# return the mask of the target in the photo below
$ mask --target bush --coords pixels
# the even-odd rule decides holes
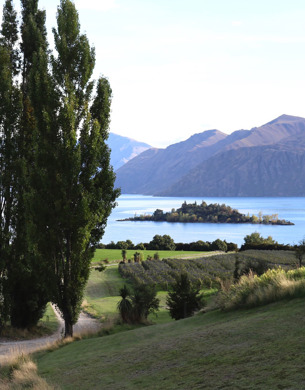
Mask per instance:
[[[247,276],[245,275],[240,278],[239,282],[233,285],[226,291],[222,291],[218,294],[217,301],[218,306],[223,310],[229,310],[241,308],[247,308],[259,306],[284,299],[290,299],[300,297],[305,297],[305,267],[294,270],[286,271],[281,268],[269,270],[260,276],[254,275],[253,271]]]
[[[167,305],[168,305],[171,317],[176,320],[192,316],[195,311],[203,307],[203,302],[202,297],[199,293],[201,287],[197,284],[192,284],[189,279],[186,273],[183,273],[177,278],[175,283],[171,285],[171,290],[168,294],[166,301]]]
[[[210,250],[217,251],[217,250],[225,252],[227,251],[227,246],[226,242],[219,239],[215,239],[217,240],[213,241],[210,247]]]
[[[147,320],[148,315],[154,313],[159,310],[159,306],[160,300],[156,296],[157,292],[156,291],[155,286],[142,284],[137,284],[134,288],[133,294],[131,294],[126,285],[120,290],[120,294],[122,299],[117,305],[122,321],[126,323],[139,323],[143,322]]]
[[[169,250],[174,251],[175,249],[175,244],[173,239],[168,235],[162,235],[164,236],[159,235],[155,235],[152,240],[149,244],[148,249],[157,250]]]

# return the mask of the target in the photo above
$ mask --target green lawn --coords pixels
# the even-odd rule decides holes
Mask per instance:
[[[78,341],[52,352],[39,353],[36,358],[40,375],[50,383],[61,389],[131,389],[233,389],[263,390],[282,389],[298,390],[305,388],[304,364],[305,358],[305,351],[302,340],[305,336],[304,317],[304,300],[297,299],[292,301],[282,302],[251,310],[222,313],[217,311],[199,315],[185,320],[141,328],[108,336]]]
[[[107,319],[118,317],[117,304],[120,299],[119,290],[124,284],[128,284],[127,280],[122,279],[118,271],[118,265],[113,265],[111,266],[107,266],[106,270],[102,272],[91,270],[90,277],[87,286],[85,296],[85,300],[88,304],[86,311],[98,318]],[[156,323],[160,323],[172,321],[171,317],[165,307],[166,306],[165,302],[167,293],[161,290],[157,295],[160,300],[160,309],[157,316],[151,315],[148,319]]]
[[[53,333],[58,329],[59,323],[57,318],[50,304],[48,304],[44,315],[42,319],[39,321],[39,325],[41,325],[49,331],[49,333]]]
[[[143,254],[143,259],[146,260],[148,256],[152,256],[157,252],[158,252],[160,259],[174,257],[178,258],[185,257],[201,257],[208,254],[213,254],[210,252],[186,251],[168,251],[146,250],[138,250],[132,249],[134,250],[127,250],[127,259],[133,259],[134,252],[138,252]],[[108,259],[109,263],[120,262],[122,259],[122,251],[118,249],[97,249],[94,256],[93,262],[99,262]]]

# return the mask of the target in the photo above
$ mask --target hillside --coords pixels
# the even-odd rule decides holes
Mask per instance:
[[[137,193],[164,196],[305,196],[304,174],[305,145],[303,140],[305,133],[305,118],[283,115],[278,118],[260,127],[249,130],[240,130],[227,135],[216,130],[210,130],[196,135],[183,142],[172,145],[163,150],[157,149],[146,151],[117,171],[117,178],[116,185],[121,187],[123,193]]]
[[[305,142],[301,137],[298,144],[295,140],[282,144],[282,143],[260,147],[244,148],[224,152],[216,156],[201,164],[187,174],[179,181],[165,191],[158,193],[158,195],[167,196],[267,196],[305,196]]]
[[[130,160],[143,152],[151,147],[150,145],[125,137],[118,135],[114,133],[110,133],[107,142],[111,150],[111,164],[115,170],[119,169],[123,165]]]
[[[40,375],[50,383],[61,389],[144,389],[239,389],[260,390],[285,389],[298,390],[304,387],[304,375],[303,370],[305,355],[302,340],[305,335],[304,324],[304,304],[302,298],[296,300],[268,305],[257,309],[236,311],[228,313],[212,312],[171,323],[145,327],[109,336],[78,341],[52,352],[41,353],[36,357]]]

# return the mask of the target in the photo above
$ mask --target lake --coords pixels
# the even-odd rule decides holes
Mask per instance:
[[[168,233],[176,242],[213,241],[217,238],[242,245],[244,236],[258,231],[263,237],[271,236],[280,243],[289,244],[297,244],[305,235],[305,197],[295,197],[254,198],[246,197],[208,197],[204,198],[192,197],[158,197],[139,195],[129,195],[123,194],[118,199],[118,205],[113,211],[109,219],[102,242],[106,243],[129,239],[134,243],[150,242],[155,234],[163,235]],[[202,199],[208,204],[213,203],[226,204],[245,214],[256,215],[261,211],[265,215],[278,214],[279,218],[293,222],[295,226],[285,226],[242,224],[221,224],[199,223],[175,223],[144,221],[130,221],[120,222],[116,220],[132,217],[136,214],[152,213],[158,208],[168,212],[173,208],[178,209],[184,201],[188,203],[201,203]]]

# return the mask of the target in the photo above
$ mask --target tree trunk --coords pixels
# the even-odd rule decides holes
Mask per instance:
[[[70,321],[67,319],[65,319],[65,331],[64,338],[71,337],[73,337],[73,326],[72,321]]]

